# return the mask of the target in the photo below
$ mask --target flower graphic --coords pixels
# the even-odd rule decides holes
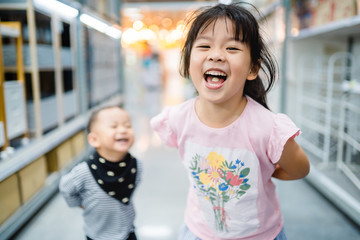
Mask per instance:
[[[230,187],[224,183],[223,183],[219,185],[219,190],[221,191],[225,191]]]
[[[210,152],[206,159],[207,159],[209,164],[212,168],[217,169],[225,162],[225,158],[221,155],[220,154],[219,156],[217,152]]]
[[[211,179],[209,175],[205,172],[201,172],[199,175],[199,178],[201,182],[205,185],[208,185],[211,181]]]
[[[239,174],[234,176],[233,172],[227,172],[226,176],[226,180],[228,181],[231,186],[238,186],[242,183],[244,179],[240,178]]]
[[[250,172],[250,168],[246,168],[244,162],[238,159],[229,162],[220,154],[214,151],[209,153],[207,157],[197,154],[193,157],[189,167],[191,171],[191,175],[193,178],[195,183],[194,188],[198,190],[203,195],[205,199],[210,201],[213,207],[214,215],[216,223],[216,228],[220,231],[228,231],[227,222],[230,218],[224,208],[225,204],[233,199],[240,199],[251,186],[247,177]]]

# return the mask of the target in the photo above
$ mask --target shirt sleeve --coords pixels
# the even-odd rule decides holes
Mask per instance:
[[[81,185],[79,181],[76,176],[79,176],[79,166],[75,166],[70,172],[65,175],[62,176],[60,180],[59,186],[59,190],[62,195],[67,203],[69,207],[77,207],[81,206],[81,202],[82,202],[80,193],[81,189]]]
[[[141,161],[138,159],[136,159],[137,163],[137,172],[136,181],[136,185],[137,185],[141,182],[142,178],[143,170],[143,165],[142,161]]]
[[[274,121],[274,126],[271,133],[268,145],[268,155],[272,163],[276,163],[279,161],[286,143],[290,138],[294,138],[300,134],[301,132],[300,130],[288,116],[284,114],[278,113],[280,114],[276,114]]]
[[[176,136],[170,125],[171,121],[170,120],[171,111],[171,107],[166,107],[160,114],[156,116],[151,119],[151,127],[157,132],[164,144],[170,147],[177,147],[177,141]]]

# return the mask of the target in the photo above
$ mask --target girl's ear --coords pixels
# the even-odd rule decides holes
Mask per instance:
[[[258,63],[256,65],[252,65],[252,67],[246,79],[249,80],[253,80],[257,78],[260,68],[261,64],[259,60]]]
[[[87,137],[88,139],[89,144],[93,147],[95,148],[99,147],[99,143],[98,138],[96,134],[92,132],[90,132]]]

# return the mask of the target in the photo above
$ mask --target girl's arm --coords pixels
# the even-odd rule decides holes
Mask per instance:
[[[305,153],[302,149],[296,142],[293,138],[290,138],[285,145],[281,156],[278,162],[275,170],[272,176],[279,179],[284,180],[294,180],[303,178],[309,173],[310,167],[309,161]]]

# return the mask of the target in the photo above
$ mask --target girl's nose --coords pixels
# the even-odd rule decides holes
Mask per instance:
[[[223,53],[219,50],[214,49],[214,50],[211,51],[208,58],[209,61],[220,62],[224,61],[225,58],[224,57]]]

